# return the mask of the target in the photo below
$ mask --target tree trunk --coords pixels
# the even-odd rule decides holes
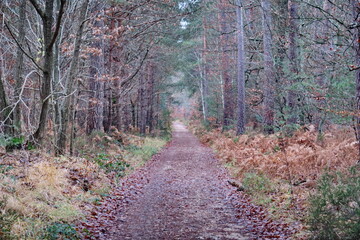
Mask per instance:
[[[45,0],[45,10],[43,11],[38,4],[36,0],[30,0],[30,1],[42,19],[43,25],[44,51],[44,62],[42,68],[43,75],[42,78],[42,84],[40,94],[42,105],[41,103],[41,108],[38,127],[33,136],[34,140],[36,140],[41,143],[43,137],[46,130],[46,124],[49,107],[49,103],[51,91],[51,84],[53,65],[53,47],[59,32],[60,24],[62,18],[65,2],[65,0],[61,0],[60,3],[61,4],[54,32],[52,31],[54,15],[54,4],[55,0]]]
[[[224,84],[223,88],[224,94],[224,101],[223,124],[223,129],[227,129],[232,123],[233,118],[232,89],[232,83],[229,70],[230,60],[229,51],[228,46],[230,45],[229,41],[229,37],[228,22],[226,14],[227,6],[227,1],[222,0],[220,4],[220,24],[221,34],[220,38],[221,52],[221,69],[222,79]]]
[[[147,106],[146,102],[145,91],[145,87],[147,80],[144,72],[140,77],[140,81],[139,98],[139,115],[138,122],[139,120],[140,133],[141,135],[145,135],[146,133],[146,106]]]
[[[203,116],[204,120],[206,123],[208,116],[208,72],[207,53],[208,49],[207,42],[207,23],[206,16],[204,16],[203,19],[203,47],[202,58],[203,66],[202,70],[201,87],[202,100]]]
[[[72,114],[71,114],[74,110],[74,100],[73,94],[74,84],[76,80],[76,74],[78,70],[78,65],[81,46],[82,42],[82,38],[84,27],[84,22],[86,18],[89,0],[84,0],[84,1],[80,9],[80,15],[78,20],[79,24],[79,27],[76,35],[74,48],[72,60],[70,65],[69,76],[66,83],[66,97],[62,106],[61,113],[61,120],[57,143],[57,148],[56,155],[66,154],[67,132],[70,118]]]
[[[237,18],[237,25],[238,37],[237,41],[238,49],[238,60],[237,62],[238,74],[237,78],[238,82],[238,91],[237,102],[238,106],[237,127],[237,135],[243,134],[245,131],[245,62],[244,35],[244,31],[242,11],[242,0],[237,0],[236,14]]]
[[[147,91],[147,103],[146,124],[149,128],[149,133],[151,133],[153,129],[153,103],[154,93],[155,73],[155,69],[154,65],[150,62],[148,65],[148,72]]]
[[[287,67],[286,61],[287,59],[287,48],[288,38],[286,37],[288,29],[288,0],[278,0],[275,5],[276,11],[274,15],[274,26],[275,30],[274,30],[277,34],[275,39],[274,39],[276,47],[274,59],[275,59],[276,78],[275,91],[275,101],[278,105],[281,118],[283,122],[286,122],[286,107],[287,101],[285,96],[286,92],[284,92],[284,84],[286,84],[287,80],[285,77],[285,71]]]
[[[360,162],[360,116],[359,118],[360,112],[360,69],[358,69],[357,68],[355,77],[356,89],[356,105],[355,114],[356,112],[355,120],[356,138],[357,136],[359,154],[358,157],[358,162]],[[354,42],[355,59],[356,67],[360,68],[360,27],[357,27],[354,31],[354,39],[353,44]],[[360,7],[357,1],[353,1],[353,9],[354,23],[358,24],[359,22],[360,11]]]
[[[16,99],[14,108],[13,117],[13,122],[14,134],[19,137],[22,133],[21,110],[20,98],[23,96],[20,96],[22,85],[23,87],[24,59],[24,54],[21,48],[18,46],[16,55],[15,78],[16,84],[14,94]],[[18,25],[18,44],[23,48],[25,44],[25,33],[26,11],[26,0],[22,0],[19,9],[19,17],[20,17]]]
[[[316,128],[319,133],[322,133],[325,121],[326,121],[327,111],[325,111],[326,105],[327,105],[326,94],[327,79],[328,71],[321,66],[315,69],[316,80],[319,90],[318,89],[319,95],[317,101],[318,106],[317,111],[314,115],[314,121]],[[316,57],[321,64],[323,60],[327,60],[328,52],[329,47],[330,49],[329,39],[331,27],[330,26],[330,20],[326,18],[323,20],[323,24],[319,25],[317,31],[319,38],[322,42]],[[327,12],[331,12],[330,4],[328,0],[323,0],[323,7],[322,5],[323,10]]]
[[[91,55],[90,60],[89,75],[90,73],[89,84],[89,99],[88,118],[87,133],[89,134],[95,130],[100,131],[104,131],[103,122],[103,111],[104,87],[104,83],[100,79],[104,72],[104,45],[102,37],[104,37],[100,34],[95,34],[95,39],[93,39],[92,48],[100,50],[99,54],[96,53]],[[104,26],[104,22],[101,15],[102,15],[103,8],[102,4],[98,4],[94,11],[96,13],[94,25],[95,30]]]
[[[289,111],[288,116],[288,124],[296,124],[298,121],[298,117],[299,113],[298,109],[299,105],[298,100],[299,96],[293,88],[298,81],[299,68],[298,59],[299,56],[298,51],[299,50],[297,42],[298,32],[298,25],[297,21],[298,16],[297,9],[297,3],[293,0],[289,0],[289,31],[290,29],[289,36],[289,54],[290,64],[291,78],[290,82],[291,82],[290,88],[288,92],[288,107]]]
[[[263,37],[264,59],[264,77],[265,81],[264,88],[264,111],[263,115],[264,121],[265,126],[264,127],[265,132],[269,134],[274,133],[274,88],[275,78],[273,58],[272,51],[272,36],[271,31],[272,21],[271,12],[271,8],[269,0],[262,0],[261,4],[263,12],[262,16],[263,32]]]
[[[11,121],[10,121],[12,117],[11,114],[11,110],[8,104],[7,98],[4,85],[3,86],[2,73],[2,69],[0,69],[0,133],[2,133],[2,131],[7,135],[12,135]]]

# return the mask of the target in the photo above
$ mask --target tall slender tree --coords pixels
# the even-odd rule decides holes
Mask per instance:
[[[89,80],[89,96],[88,117],[87,132],[88,134],[95,130],[100,131],[104,130],[103,120],[104,104],[103,100],[104,98],[104,81],[100,81],[103,76],[105,68],[104,63],[104,44],[103,33],[100,29],[104,27],[104,3],[96,4],[92,11],[95,15],[93,27],[93,33],[94,37],[92,41],[91,46],[93,52],[90,57]]]
[[[78,70],[80,53],[85,23],[89,2],[89,0],[84,0],[79,10],[79,15],[78,22],[79,26],[76,34],[73,53],[72,59],[70,64],[70,68],[68,76],[66,83],[66,97],[61,107],[61,115],[60,124],[57,142],[56,154],[60,155],[66,153],[66,144],[68,139],[69,139],[68,135],[69,121],[73,118],[72,114],[74,110],[74,87]]]
[[[299,67],[298,61],[299,63],[299,56],[298,52],[299,50],[297,42],[298,42],[298,11],[297,3],[293,0],[289,0],[289,56],[291,76],[290,78],[291,85],[290,83],[290,88],[288,91],[288,106],[289,110],[288,117],[288,123],[293,124],[297,123],[299,111],[298,113],[297,109],[299,104],[298,101],[299,96],[295,93],[294,86],[298,81]]]
[[[230,32],[228,12],[229,6],[229,2],[225,0],[221,0],[219,5],[220,15],[220,31],[221,37],[220,35],[221,57],[221,76],[223,83],[223,97],[224,101],[223,106],[224,104],[223,115],[223,125],[224,129],[230,126],[232,122],[234,114],[233,109],[233,93],[232,95],[233,90],[232,81],[230,73],[230,49],[229,49],[231,45],[230,40]]]
[[[241,0],[237,0],[236,5],[237,26],[238,36],[237,41],[238,57],[237,64],[238,74],[237,78],[238,86],[238,90],[237,103],[238,107],[237,124],[237,135],[243,134],[245,131],[245,59],[244,36],[244,28],[242,10],[243,6]]]
[[[264,82],[265,80],[264,89],[264,110],[263,115],[265,127],[265,132],[269,133],[269,134],[274,132],[274,95],[275,77],[273,57],[272,50],[273,41],[271,28],[272,24],[271,7],[269,0],[261,0],[262,13],[263,39],[263,48],[264,70]]]
[[[17,49],[16,58],[15,74],[15,78],[16,84],[14,93],[16,97],[13,116],[13,123],[14,131],[15,135],[21,135],[21,130],[22,126],[21,121],[21,107],[20,98],[23,96],[20,96],[22,85],[23,87],[24,61],[24,54],[22,49],[25,45],[25,36],[26,14],[26,10],[27,0],[21,0],[19,7],[19,12],[18,33],[17,40],[19,45]]]

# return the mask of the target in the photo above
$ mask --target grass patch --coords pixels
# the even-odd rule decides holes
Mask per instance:
[[[0,200],[0,239],[12,239],[11,236],[11,227],[13,224],[18,218],[18,214],[14,211],[5,209],[7,199],[6,201],[5,197],[4,199]]]
[[[243,179],[243,184],[245,189],[249,192],[253,194],[259,194],[272,192],[274,188],[272,183],[270,179],[263,174],[251,173],[245,173]]]
[[[80,239],[80,237],[76,230],[74,226],[66,223],[59,222],[55,222],[46,228],[46,234],[44,235],[44,239],[55,240],[61,239],[72,240]]]
[[[135,145],[130,145],[125,147],[125,149],[129,152],[129,156],[127,156],[132,162],[135,166],[140,166],[144,164],[144,163],[152,158],[152,156],[159,152],[160,149],[167,143],[167,139],[158,138],[154,138],[146,137],[142,145],[139,146]]]

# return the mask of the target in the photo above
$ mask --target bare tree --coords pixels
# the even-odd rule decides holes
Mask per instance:
[[[41,100],[41,108],[38,127],[33,136],[35,140],[41,141],[46,130],[46,123],[48,114],[50,97],[51,93],[51,83],[53,68],[53,61],[54,55],[53,48],[60,30],[61,22],[64,12],[65,8],[66,0],[60,0],[60,7],[56,19],[55,28],[54,25],[54,16],[55,18],[54,10],[55,0],[45,0],[45,9],[42,9],[37,0],[29,0],[42,20],[42,26],[44,46],[43,45],[44,57],[42,67],[41,69],[42,73]]]

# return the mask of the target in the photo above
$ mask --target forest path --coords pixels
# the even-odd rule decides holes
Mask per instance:
[[[246,239],[241,233],[244,226],[236,216],[236,211],[229,199],[231,190],[226,181],[228,177],[226,172],[214,157],[211,149],[202,145],[193,134],[189,132],[181,122],[173,122],[173,139],[171,143],[158,157],[154,163],[148,166],[145,175],[146,183],[140,190],[136,190],[135,196],[127,205],[119,214],[117,222],[111,230],[108,239],[216,239]]]

